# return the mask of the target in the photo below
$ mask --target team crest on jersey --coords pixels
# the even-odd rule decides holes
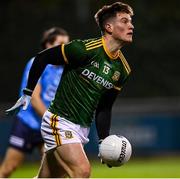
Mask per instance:
[[[92,61],[91,63],[95,68],[99,68],[99,63],[98,62]]]
[[[73,138],[73,136],[71,131],[65,131],[65,136],[68,140],[69,139]]]
[[[115,71],[112,77],[113,81],[118,81],[120,77],[120,72],[119,71]]]

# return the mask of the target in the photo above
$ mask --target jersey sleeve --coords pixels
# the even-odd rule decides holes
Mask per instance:
[[[29,60],[24,69],[24,71],[22,77],[20,88],[19,95],[19,97],[22,96],[23,92],[23,90],[26,86],[27,85],[27,81],[29,73],[29,71],[32,65],[34,58],[30,59],[32,60]]]
[[[34,57],[30,60],[29,60],[25,67],[22,77],[21,85],[20,86],[19,97],[21,97],[23,93],[23,89],[26,87],[29,74],[30,69],[32,65],[34,58]],[[38,81],[39,84],[41,84],[41,76]],[[46,72],[44,71],[42,75]]]
[[[79,65],[83,63],[84,63],[87,58],[87,54],[85,46],[83,41],[79,40],[74,40],[69,43],[65,45],[63,44],[61,47],[62,53],[64,60],[67,63],[65,64],[74,65]]]

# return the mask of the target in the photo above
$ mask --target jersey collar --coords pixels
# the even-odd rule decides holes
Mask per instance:
[[[104,50],[108,56],[109,58],[113,59],[117,59],[119,57],[119,53],[121,51],[118,51],[118,53],[114,56],[110,53],[106,46],[104,38],[102,36],[102,42]]]

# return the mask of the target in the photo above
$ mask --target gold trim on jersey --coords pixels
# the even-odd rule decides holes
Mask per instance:
[[[119,55],[119,50],[115,56],[114,56],[110,53],[106,46],[104,38],[102,36],[102,41],[103,47],[106,53],[109,57],[109,58],[113,59],[117,59]]]
[[[50,125],[52,129],[52,133],[55,138],[55,141],[57,145],[61,145],[60,133],[59,135],[57,127],[58,124],[58,120],[57,117],[59,116],[56,115],[54,113],[50,119]]]
[[[64,48],[64,44],[62,44],[61,47],[62,54],[65,62],[67,65],[69,63],[67,58],[65,54]]]
[[[132,71],[131,70],[128,64],[128,63],[125,58],[121,51],[119,51],[119,57],[121,60],[128,74]]]
[[[103,42],[102,41],[101,37],[100,39],[93,40],[89,42],[85,43],[85,46],[87,46],[93,43],[99,42]]]
[[[90,42],[86,43],[85,44],[86,50],[89,50],[97,48],[102,46],[102,39],[97,39],[99,40],[94,40]]]
[[[86,50],[89,50],[97,48],[102,46],[104,45],[100,44],[89,48],[86,48]]]

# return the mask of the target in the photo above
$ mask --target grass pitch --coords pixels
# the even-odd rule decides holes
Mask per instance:
[[[107,165],[103,165],[98,161],[91,161],[92,167],[92,173],[91,177],[94,178],[180,178],[180,156],[176,157],[152,158],[134,159],[131,159],[128,163],[123,166],[114,168],[109,168],[105,166]],[[38,170],[39,164],[35,163],[26,163],[14,173],[11,177],[16,178],[31,178],[36,175]]]

